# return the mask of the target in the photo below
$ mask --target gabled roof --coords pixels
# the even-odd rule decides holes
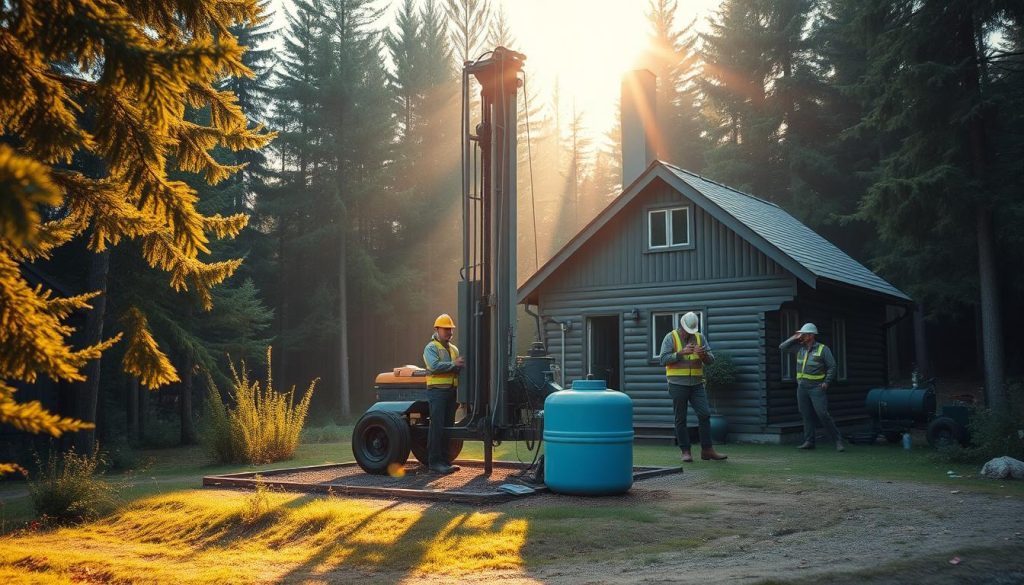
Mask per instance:
[[[822,281],[850,287],[869,293],[882,295],[900,303],[912,302],[910,297],[854,259],[775,204],[711,181],[662,161],[655,161],[609,205],[519,288],[518,302],[523,303],[532,298],[540,285],[581,248],[604,226],[652,182],[659,179],[690,199],[713,217],[737,233],[809,286],[815,289]]]

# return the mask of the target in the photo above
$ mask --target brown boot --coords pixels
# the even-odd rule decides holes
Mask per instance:
[[[712,446],[708,448],[702,448],[701,455],[701,460],[723,460],[727,459],[727,456],[716,452]]]
[[[797,449],[804,450],[811,450],[815,449],[815,444],[808,441],[805,441],[804,443],[797,447]]]
[[[681,461],[684,462],[689,463],[693,462],[693,458],[691,452],[692,451],[688,449],[684,449],[686,450],[682,450],[681,457]]]

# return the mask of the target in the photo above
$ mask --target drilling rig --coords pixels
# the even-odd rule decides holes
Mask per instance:
[[[500,46],[477,60],[465,63],[462,76],[462,265],[458,287],[459,343],[467,364],[460,372],[458,390],[461,417],[448,429],[448,460],[455,460],[466,440],[483,442],[485,474],[492,471],[493,447],[503,441],[538,442],[542,435],[542,411],[546,396],[561,389],[552,379],[553,358],[547,356],[542,341],[536,341],[527,356],[515,356],[516,321],[517,101],[519,88],[524,85],[523,71],[524,55]],[[406,463],[410,453],[426,466],[429,417],[425,368],[407,365],[378,375],[375,386],[377,401],[362,415],[355,427],[352,440],[353,453],[358,464],[366,473],[385,474]],[[472,78],[480,85],[479,123],[470,129],[470,89]]]

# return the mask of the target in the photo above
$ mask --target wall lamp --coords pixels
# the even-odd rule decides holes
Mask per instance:
[[[634,307],[629,314],[630,314],[631,319],[634,321],[639,321],[640,319],[640,312],[638,308]]]

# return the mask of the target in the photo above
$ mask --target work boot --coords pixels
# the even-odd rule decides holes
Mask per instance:
[[[429,467],[429,470],[433,473],[444,475],[450,474],[460,470],[460,467],[456,465],[451,465],[443,464],[441,465],[434,465]]]
[[[717,453],[713,447],[706,448],[702,448],[701,455],[701,460],[723,460],[727,459],[727,456],[723,454]]]
[[[836,450],[839,452],[843,452],[845,451],[845,447],[843,441],[840,439],[836,441]]]
[[[693,458],[690,449],[683,449],[681,455],[681,461],[684,462],[689,463],[693,462]]]
[[[805,441],[804,443],[797,447],[797,449],[804,450],[811,450],[815,449],[815,444],[809,441]]]

